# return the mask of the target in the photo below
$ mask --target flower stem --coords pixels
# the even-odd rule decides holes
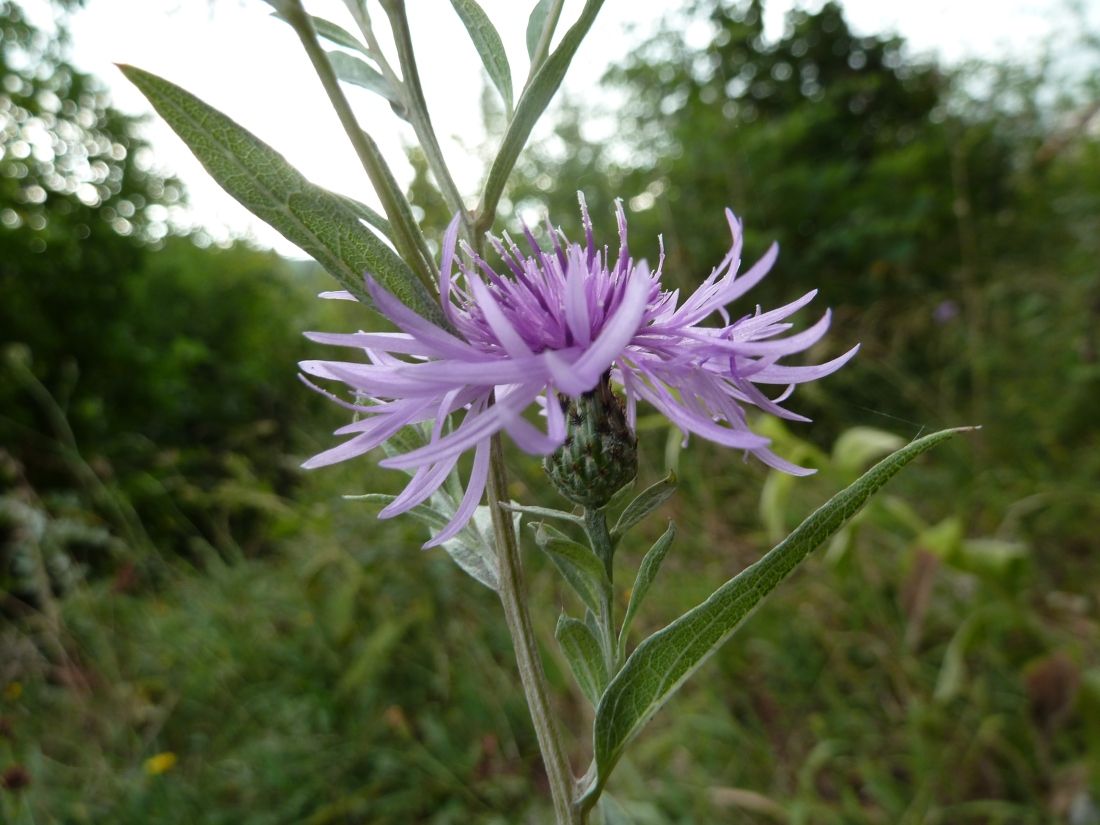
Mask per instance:
[[[583,825],[586,818],[574,803],[577,786],[549,700],[549,690],[528,609],[518,542],[511,515],[499,505],[507,499],[507,477],[499,435],[494,435],[491,444],[491,463],[487,489],[500,570],[499,593],[515,651],[520,675],[546,769],[558,825]]]
[[[467,241],[471,240],[474,234],[472,218],[450,173],[430,119],[417,68],[404,0],[382,0],[382,5],[389,19],[398,53],[403,79],[410,122],[449,209],[460,214]]]
[[[358,123],[324,51],[318,42],[311,20],[298,0],[290,0],[279,7],[296,32],[362,165],[382,203],[386,215],[394,229],[394,241],[400,254],[413,269],[430,293],[438,294],[438,285],[434,282],[433,260],[404,195],[397,186],[374,142]]]
[[[613,558],[614,548],[607,525],[605,510],[587,506],[584,511],[585,527],[593,551],[604,567],[609,585],[613,583]],[[612,588],[601,594],[600,606],[600,614],[597,618],[601,629],[600,645],[603,650],[608,676],[612,679],[618,670],[618,650],[614,627],[614,609]]]

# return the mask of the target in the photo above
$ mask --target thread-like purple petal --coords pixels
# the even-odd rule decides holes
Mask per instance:
[[[425,550],[441,544],[456,536],[469,521],[481,500],[487,482],[490,454],[490,439],[485,439],[477,445],[471,474],[463,499],[454,516],[444,529],[423,546]]]

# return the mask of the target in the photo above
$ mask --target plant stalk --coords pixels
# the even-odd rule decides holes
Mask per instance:
[[[520,554],[511,514],[499,506],[507,500],[507,476],[499,433],[493,436],[487,492],[500,570],[499,593],[515,650],[518,668],[544,762],[558,825],[583,825],[586,818],[574,802],[577,786],[554,714],[550,704],[549,691],[528,608]]]
[[[472,218],[450,173],[431,122],[418,73],[404,0],[383,0],[382,4],[388,16],[395,39],[404,84],[409,120],[415,131],[430,167],[451,212],[461,214],[464,233],[468,242],[472,242],[474,231]]]
[[[586,506],[584,513],[585,527],[593,551],[604,567],[608,583],[613,583],[613,560],[614,548],[607,525],[606,514],[604,510]],[[614,625],[613,589],[609,589],[601,595],[599,621],[601,632],[600,644],[603,649],[608,676],[613,678],[618,669],[618,647]]]
[[[431,294],[438,294],[439,288],[435,282],[431,258],[425,259],[422,250],[427,248],[419,228],[411,217],[411,211],[400,190],[396,188],[388,168],[373,142],[360,126],[355,116],[323,49],[318,42],[311,20],[302,7],[300,0],[290,0],[282,10],[298,35],[357,155],[383,205],[386,215],[393,227],[395,244],[400,254],[413,269]]]

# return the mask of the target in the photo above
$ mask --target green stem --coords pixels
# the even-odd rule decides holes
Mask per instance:
[[[520,553],[511,514],[499,505],[507,499],[507,477],[499,435],[494,435],[491,444],[491,462],[487,491],[500,570],[499,593],[516,654],[518,668],[546,769],[558,825],[583,825],[586,818],[575,804],[577,786],[550,702],[549,690],[527,604]]]
[[[609,581],[613,583],[613,545],[607,523],[606,514],[602,509],[590,508],[585,508],[584,516],[586,529],[594,551],[603,564]]]
[[[593,551],[603,564],[609,584],[613,584],[613,560],[614,548],[607,524],[605,510],[588,507],[584,512],[585,526]],[[602,648],[609,677],[613,677],[618,669],[618,649],[614,628],[613,588],[609,588],[601,594],[599,622],[601,631],[600,643]]]
[[[386,215],[393,227],[397,249],[431,293],[438,294],[438,287],[435,283],[431,256],[425,259],[423,252],[427,247],[406,200],[395,182],[375,144],[359,125],[327,57],[319,43],[309,15],[303,9],[300,0],[289,0],[282,11],[298,35],[357,155],[383,205]]]
[[[382,0],[382,4],[387,13],[395,38],[404,84],[410,122],[416,133],[427,160],[451,212],[461,214],[463,228],[467,241],[472,241],[473,227],[471,215],[465,207],[460,193],[450,173],[430,119],[417,68],[404,0]]]

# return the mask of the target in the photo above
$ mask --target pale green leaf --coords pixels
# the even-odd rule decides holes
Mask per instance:
[[[550,556],[552,561],[588,608],[598,614],[601,610],[601,605],[611,592],[611,585],[602,564],[590,549],[570,539],[549,525],[539,524],[536,528],[536,544]]]
[[[499,570],[496,552],[492,543],[491,522],[488,506],[480,506],[475,513],[473,519],[458,535],[443,543],[442,547],[461,568],[472,577],[490,589],[497,590],[499,586]],[[445,495],[438,494],[432,497],[432,502],[437,506],[417,505],[405,513],[425,524],[433,536],[440,532],[449,522],[453,515],[453,502]],[[384,494],[345,495],[345,499],[388,505],[396,496]]]
[[[622,805],[611,794],[605,793],[600,798],[598,807],[603,819],[603,825],[635,825],[635,821]]]
[[[359,218],[377,229],[393,242],[394,238],[393,227],[386,218],[368,206],[352,198],[336,193],[329,193],[337,198]]]
[[[611,540],[613,545],[618,543],[626,532],[652,513],[674,493],[678,484],[675,474],[670,472],[666,478],[648,488],[638,495],[622,513],[611,533]]]
[[[584,518],[574,514],[559,510],[537,506],[517,505],[502,502],[500,506],[504,509],[519,513],[546,518],[552,518],[566,520],[582,526],[585,524]]]
[[[603,4],[603,0],[587,0],[578,19],[565,35],[555,51],[546,59],[523,92],[488,176],[482,198],[483,221],[489,211],[494,212],[508,178],[537,121],[558,89],[574,55],[590,28]]]
[[[624,651],[631,625],[671,547],[676,531],[675,524],[671,521],[667,530],[646,554],[641,564],[633,587],[631,591],[627,609],[620,632],[618,645],[620,657]]]
[[[526,30],[526,42],[529,58],[533,60],[551,7],[551,0],[539,0],[530,14]]]
[[[359,58],[345,52],[331,51],[326,54],[336,76],[341,80],[366,89],[382,96],[395,106],[403,108],[404,104],[401,97],[385,77],[378,71]]]
[[[369,50],[357,38],[338,25],[320,17],[310,16],[313,26],[317,35],[341,46],[355,50],[366,56],[370,57]],[[289,23],[283,15],[273,11],[272,16]]]
[[[467,30],[484,65],[489,76],[504,100],[507,117],[511,119],[513,107],[513,89],[510,69],[502,41],[495,27],[476,0],[450,0]]]
[[[734,633],[768,594],[802,562],[808,554],[841,528],[889,479],[914,458],[953,435],[957,430],[947,430],[919,439],[885,459],[807,518],[789,537],[753,565],[718,589],[710,598],[640,644],[607,689],[597,709],[594,731],[596,777],[585,797],[598,796],[625,748],[682,684]]]
[[[636,477],[628,482],[614,494],[608,503],[603,509],[609,512],[619,508],[628,499],[636,484]]]
[[[899,449],[906,443],[903,438],[895,434],[869,427],[853,427],[843,432],[834,443],[832,454],[833,461],[841,471],[856,474],[872,461],[887,455]]]
[[[967,649],[985,617],[980,611],[970,615],[957,629],[946,649],[932,697],[939,703],[946,703],[955,697],[963,687],[966,675],[965,656]]]
[[[599,644],[588,625],[581,621],[562,614],[559,618],[555,631],[556,637],[579,687],[595,708],[608,683],[608,676],[604,657]]]
[[[132,66],[120,66],[124,74],[143,92],[160,114],[192,150],[210,174],[230,195],[313,257],[349,291],[368,306],[373,306],[362,277],[368,271],[379,283],[417,313],[440,326],[447,326],[442,310],[410,268],[337,197],[304,179],[280,154],[226,116],[170,82]]]

